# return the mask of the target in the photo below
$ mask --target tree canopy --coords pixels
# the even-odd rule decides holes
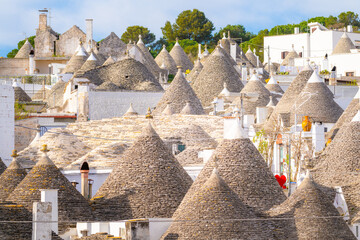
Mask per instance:
[[[220,31],[216,33],[215,33],[213,38],[215,43],[217,43],[219,39],[220,39],[223,37],[223,33],[225,33],[227,37],[228,33],[229,31],[230,33],[231,38],[240,39],[241,37],[241,41],[238,42],[244,42],[249,40],[255,36],[257,36],[249,32],[246,31],[244,26],[242,25],[230,25],[230,24],[225,27],[220,29]]]
[[[212,40],[212,31],[215,29],[213,24],[210,20],[206,18],[205,14],[197,9],[187,10],[180,13],[176,19],[175,23],[173,25],[168,21],[166,22],[164,27],[162,28],[162,32],[165,40],[170,41],[175,41],[178,37],[180,40],[185,39],[189,39],[200,43],[204,43]]]
[[[129,26],[123,34],[122,33],[121,39],[123,42],[128,43],[130,40],[133,41],[137,42],[139,39],[139,35],[143,36],[142,37],[142,41],[143,41],[145,45],[150,44],[155,41],[156,38],[154,34],[150,32],[151,31],[147,28],[142,26],[138,26],[137,25],[133,26]]]

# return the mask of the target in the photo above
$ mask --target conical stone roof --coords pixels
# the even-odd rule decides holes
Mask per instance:
[[[342,36],[336,45],[332,53],[333,54],[340,54],[351,53],[351,49],[355,49],[355,45],[354,44],[351,40],[346,33],[345,31]]]
[[[90,70],[86,72],[81,76],[88,79],[96,85],[100,85],[105,82],[109,81],[113,83],[123,90],[151,91],[161,91],[163,90],[160,84],[153,75],[146,67],[146,66],[132,58],[127,57],[113,64],[98,67],[94,69]]]
[[[286,239],[300,239],[298,240],[307,239],[356,239],[346,223],[340,215],[338,211],[334,206],[332,202],[333,200],[329,198],[317,187],[309,176],[307,176],[293,194],[282,204],[272,209],[271,214],[275,217],[285,217],[296,218],[293,220],[285,220],[287,224],[292,223],[292,226],[288,226],[284,229],[280,229],[280,231],[289,231],[289,229],[296,229],[296,232],[289,233]]]
[[[32,239],[32,214],[26,209],[22,205],[18,205],[5,203],[0,203],[0,239],[5,240],[14,240],[12,239],[21,240],[27,240]]]
[[[280,86],[276,81],[272,75],[269,80],[265,86],[267,90],[268,89],[271,93],[272,92],[283,94],[284,92]]]
[[[59,221],[67,222],[68,225],[70,221],[81,221],[92,220],[92,212],[87,200],[76,190],[68,180],[48,157],[45,151],[37,163],[10,195],[7,200],[8,201],[23,205],[31,212],[33,207],[33,202],[40,201],[41,197],[40,189],[58,189],[58,210]]]
[[[333,139],[341,127],[351,122],[351,121],[356,114],[360,108],[360,87],[359,89],[356,95],[355,95],[353,99],[344,111],[336,123],[332,128],[331,130],[327,135],[328,137]]]
[[[156,56],[155,60],[158,66],[160,67],[164,64],[166,69],[170,72],[168,73],[175,75],[177,71],[177,67],[176,63],[167,50],[166,49],[164,44],[163,48],[160,53]]]
[[[20,86],[17,82],[14,82],[12,86],[13,86],[14,91],[15,101],[22,102],[31,102],[32,100],[28,95]]]
[[[85,52],[82,46],[81,46],[79,50],[80,51],[74,52],[76,53],[72,56],[62,72],[63,74],[68,73],[74,73],[80,69],[86,61],[88,57],[86,51]]]
[[[64,168],[67,170],[79,170],[81,166],[84,162],[88,163],[90,169],[112,169],[116,164],[125,150],[129,147],[122,143],[114,142],[116,143],[112,143],[101,145],[87,153],[87,154],[81,157],[66,167]]]
[[[111,81],[107,81],[103,83],[95,88],[95,91],[121,91],[120,87],[119,87],[112,82]]]
[[[214,97],[217,97],[222,90],[225,82],[227,85],[227,87],[230,92],[240,92],[244,85],[241,83],[239,75],[233,66],[229,62],[221,51],[225,51],[217,47],[214,51],[208,58],[203,68],[196,79],[192,86],[196,94],[200,100],[203,106],[209,106]]]
[[[156,78],[158,78],[160,73],[162,72],[162,71],[155,61],[155,60],[149,51],[149,49],[147,48],[142,40],[141,35],[139,35],[139,40],[137,43],[138,48],[139,48],[144,55],[145,61],[149,69],[153,74]]]
[[[219,144],[211,158],[207,162],[185,197],[183,202],[189,201],[193,193],[197,192],[211,174],[213,167],[217,166],[220,175],[224,180],[243,202],[256,210],[260,212],[269,209],[275,205],[282,203],[286,198],[281,188],[266,164],[263,158],[252,142],[247,137],[238,137],[241,135],[233,133],[230,139],[225,139]]]
[[[185,78],[181,68],[179,68],[177,73],[174,79],[171,83],[158,103],[153,113],[156,114],[161,114],[169,103],[174,114],[179,114],[188,102],[191,106],[191,108],[195,111],[197,115],[205,114],[201,104],[195,93]]]
[[[183,49],[178,42],[178,40],[177,39],[175,44],[169,53],[174,60],[177,66],[181,66],[185,71],[188,70],[192,70],[194,66],[193,65],[189,58],[186,54]]]
[[[95,68],[100,65],[98,60],[94,55],[92,52],[80,69],[80,71],[84,71],[84,72]]]
[[[34,50],[32,45],[31,44],[28,40],[27,38],[24,44],[17,53],[14,58],[29,58],[29,55],[32,50]]]
[[[109,56],[103,64],[103,66],[109,65],[113,63],[115,63],[115,61],[112,56]]]
[[[56,129],[51,129],[51,132],[46,132],[38,141],[30,143],[30,145],[20,152],[17,158],[22,167],[27,168],[32,168],[41,157],[42,154],[39,150],[43,144],[50,144],[48,149],[52,150],[47,154],[57,167],[63,168],[90,151],[90,148],[83,143],[78,137],[74,135],[70,132],[64,129],[58,128]]]
[[[314,121],[318,122],[331,123],[335,123],[339,118],[343,112],[343,110],[334,100],[332,92],[328,88],[325,84],[319,77],[316,72],[314,72],[300,94],[297,97],[295,103],[291,109],[290,118],[291,123],[295,123],[295,112],[297,115],[297,122],[301,123],[303,116],[308,116]]]
[[[248,50],[245,55],[248,60],[250,61],[253,66],[257,67],[257,58],[250,48],[250,46],[249,46]],[[260,60],[259,63],[260,65]]]
[[[262,221],[257,217],[254,211],[241,201],[237,195],[220,176],[218,172],[214,169],[210,176],[199,188],[197,192],[193,192],[192,197],[187,201],[182,203],[180,207],[176,211],[173,217],[174,221],[161,239],[172,240],[179,239],[240,239],[273,239],[269,229],[264,226]],[[243,221],[234,219],[253,219],[253,221],[249,220]]]
[[[0,202],[4,202],[7,198],[9,195],[24,178],[26,176],[26,172],[24,168],[21,167],[16,158],[16,154],[14,157],[11,163],[7,169],[0,175]]]
[[[293,46],[291,51],[287,54],[285,58],[281,64],[283,66],[288,66],[292,62],[294,58],[299,58],[299,57],[298,53],[294,50],[294,46]]]
[[[187,76],[186,78],[188,82],[189,80],[190,85],[193,85],[197,77],[203,68],[203,64],[202,66],[200,59],[197,59],[195,62],[194,66],[193,68]]]
[[[7,167],[6,166],[4,162],[2,160],[0,156],[0,175],[5,171]]]
[[[109,36],[108,36],[100,42],[99,50],[99,54],[105,56],[109,56],[109,55],[113,56],[117,58],[124,56],[125,52],[127,48],[126,44],[113,32],[111,32]]]
[[[95,196],[93,204],[97,217],[107,221],[140,218],[170,218],[180,203],[192,183],[192,181],[190,177],[171,153],[150,124],[143,130],[142,134],[123,155],[107,179],[97,192]]]
[[[287,90],[285,92],[281,99],[279,101],[274,110],[267,121],[265,122],[264,126],[263,126],[266,131],[273,131],[274,126],[276,121],[277,121],[279,114],[290,114],[291,109],[294,104],[297,97],[303,89],[307,83],[311,76],[314,71],[311,69],[309,65],[303,69],[295,78],[291,83]],[[284,126],[286,127],[290,127],[290,122],[284,122]]]
[[[240,92],[244,94],[249,94],[254,93],[258,94],[258,97],[256,101],[251,101],[251,99],[245,98],[243,100],[243,105],[245,112],[245,114],[256,115],[256,107],[264,107],[269,103],[271,94],[270,93],[268,89],[267,90],[261,81],[258,78],[255,73]],[[241,107],[241,101],[240,97],[237,97],[233,102],[236,106]],[[278,102],[276,101],[275,105]]]
[[[129,108],[125,114],[122,116],[137,116],[138,114],[134,109],[132,103],[130,103],[130,107]]]

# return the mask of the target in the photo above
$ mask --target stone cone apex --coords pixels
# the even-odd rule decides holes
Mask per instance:
[[[80,69],[80,71],[88,71],[95,68],[100,65],[98,60],[96,59],[95,55],[91,52],[90,56],[88,57],[86,61],[82,66]]]
[[[171,50],[169,54],[174,60],[177,66],[182,66],[185,71],[188,70],[192,70],[194,66],[193,65],[186,53],[185,53],[183,49],[178,42],[178,38],[174,46]]]
[[[40,189],[58,189],[58,198],[59,220],[60,222],[73,221],[85,221],[93,219],[91,209],[86,199],[74,188],[70,182],[61,172],[47,156],[47,148],[43,146],[43,154],[37,163],[26,176],[17,186],[7,199],[7,201],[22,205],[30,211],[32,211],[33,206],[33,202],[40,201],[41,197]],[[59,223],[59,230],[61,232],[67,228],[68,223]]]
[[[344,126],[345,126],[352,121],[355,116],[360,108],[360,100],[359,102],[360,96],[360,87],[357,93],[354,97],[354,98],[347,107],[344,111],[343,113],[327,135],[328,138],[334,139],[334,138],[339,130],[340,129]]]
[[[143,40],[142,42],[142,37],[143,36],[139,35],[139,39],[137,43],[138,44],[144,44]]]
[[[74,73],[80,69],[86,61],[88,57],[88,56],[85,50],[81,44],[80,47],[70,59],[67,63],[65,67],[62,72],[63,74],[68,73]]]
[[[293,236],[287,236],[291,239],[336,239],[340,236],[344,239],[356,239],[344,220],[334,206],[332,202],[314,183],[309,174],[302,182],[292,195],[283,203],[270,211],[272,217],[294,218],[292,221],[286,220],[289,225],[284,229],[278,229],[281,231],[289,231],[289,229],[293,229]]]
[[[24,168],[22,168],[17,159],[17,153],[15,149],[12,156],[14,158],[8,167],[0,176],[0,202],[4,202],[7,198],[9,195],[24,178],[26,176],[26,172]]]
[[[167,106],[167,103],[171,102],[171,108],[174,114],[180,113],[185,106],[187,102],[189,102],[193,110],[191,111],[197,115],[201,115],[205,113],[201,104],[198,98],[193,90],[185,78],[181,68],[179,68],[177,73],[170,85],[166,90],[164,94],[158,103],[153,113],[156,115],[160,115]]]
[[[285,119],[284,117],[284,127],[290,127],[290,118],[289,114],[298,96],[304,88],[314,71],[310,68],[305,68],[297,75],[279,101],[268,119],[263,126],[263,127],[266,132],[270,132],[274,130],[274,127],[280,116],[289,116]]]
[[[209,106],[215,97],[219,96],[220,93],[223,89],[224,83],[228,84],[227,85],[227,89],[231,92],[240,92],[244,86],[240,80],[240,76],[234,67],[229,57],[225,55],[226,51],[218,47],[217,47],[209,57],[208,56],[204,64],[203,68],[194,82],[192,86],[196,94],[204,107]]]
[[[166,107],[162,113],[164,115],[173,115],[173,111],[172,110],[171,105],[169,102]]]
[[[197,77],[203,68],[203,66],[199,58],[195,61],[193,69],[191,71],[187,76],[186,78],[190,83],[192,86],[196,80]]]
[[[351,53],[351,49],[355,49],[355,46],[351,39],[348,36],[346,32],[344,32],[344,33],[336,45],[334,49],[332,54],[342,54]]]
[[[268,82],[265,86],[266,90],[267,89],[271,92],[283,94],[284,92],[280,86],[276,81],[273,76],[271,76]]]
[[[5,164],[2,160],[0,156],[0,177],[1,175],[6,169],[7,168]]]
[[[125,112],[124,116],[135,116],[139,114],[134,110],[133,105],[134,104],[130,103],[130,106],[126,113]]]
[[[275,107],[276,106],[273,101],[273,97],[271,95],[270,98],[269,103],[265,106],[268,107]]]
[[[324,82],[319,76],[316,72],[315,70],[308,81],[308,83],[322,83]]]
[[[199,186],[198,191],[194,192],[186,200],[184,199],[180,206],[176,211],[173,216],[174,221],[161,239],[238,239],[240,235],[242,239],[272,239],[269,228],[270,224],[268,226],[269,221],[262,221],[256,217],[254,210],[248,207],[227,184],[216,169],[210,171],[210,175],[201,186]],[[234,219],[253,219],[253,221],[237,221]],[[186,220],[185,222],[180,220]],[[195,237],[202,236],[199,238]]]
[[[15,80],[13,84],[13,85],[15,101],[24,102],[31,102],[32,100],[29,96],[20,86]]]
[[[248,50],[245,55],[248,60],[252,65],[256,67],[257,65],[257,58],[251,49],[249,45],[249,47]]]
[[[175,158],[149,123],[131,147],[125,151],[121,159],[118,160],[117,164],[109,176],[96,194],[94,200],[95,212],[99,219],[114,220],[141,218],[170,218],[177,208],[193,181]],[[158,206],[161,201],[161,207]]]
[[[313,121],[317,122],[332,123],[336,123],[342,114],[343,110],[334,100],[333,94],[322,80],[318,76],[316,72],[313,73],[309,80],[301,92],[296,98],[295,102],[291,109],[290,114],[290,122],[293,123],[295,122],[295,112],[297,116],[297,122],[302,122],[302,116],[310,116]]]
[[[14,58],[29,58],[30,53],[33,49],[33,47],[28,40],[27,38],[24,44],[17,53]]]
[[[219,96],[227,96],[225,97],[230,96],[230,92],[227,88],[227,85],[225,81],[224,86],[224,87],[222,91],[220,92]]]
[[[115,61],[112,56],[109,56],[103,64],[103,66],[109,65],[110,64],[115,63]]]
[[[283,66],[287,66],[290,62],[290,60],[295,58],[299,58],[299,57],[298,53],[294,50],[294,44],[292,47],[292,50],[287,54],[285,58],[281,64]]]
[[[203,185],[210,176],[213,169],[216,165],[220,175],[229,186],[239,197],[243,202],[259,212],[267,210],[274,206],[283,202],[286,198],[281,188],[268,167],[265,161],[250,139],[246,138],[241,138],[237,139],[224,139],[218,146],[211,157],[202,170],[194,182],[184,199],[183,202],[189,201],[194,193],[198,192],[199,188]],[[250,183],[252,187],[248,187]],[[180,205],[179,209],[183,207]]]
[[[271,76],[268,82],[266,83],[270,85],[273,84],[278,84],[275,80],[273,76]]]
[[[360,122],[360,110],[359,110],[352,120],[352,122]]]
[[[177,72],[177,65],[173,58],[172,57],[166,49],[165,44],[160,52],[155,59],[155,61],[159,67],[163,65],[161,64],[165,64],[169,73],[175,75]]]
[[[239,119],[241,118],[235,118],[235,120],[231,128],[231,129],[227,130],[229,131],[227,132],[224,131],[224,139],[230,139],[228,140],[235,139],[241,139],[248,138],[248,136],[244,129],[243,129],[241,120]]]

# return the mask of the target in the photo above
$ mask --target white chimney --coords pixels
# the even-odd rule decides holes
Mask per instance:
[[[47,240],[52,238],[52,229],[50,221],[52,221],[52,203],[50,202],[34,202],[33,205],[33,213],[32,240]]]
[[[243,81],[247,81],[247,69],[246,65],[243,65],[241,71],[242,82]]]
[[[235,60],[233,61],[236,61],[236,43],[232,43],[230,46],[230,53],[231,57]]]
[[[312,134],[312,142],[315,152],[318,152],[322,150],[325,146],[325,135],[324,126],[323,124],[318,122],[314,122],[312,125],[312,130],[311,128]]]
[[[294,30],[294,34],[299,34],[300,32],[299,27],[295,27]]]
[[[57,235],[58,233],[58,189],[40,189],[41,195],[41,202],[43,203],[47,202],[51,203],[52,210],[51,213],[51,217],[50,221],[52,221],[51,226],[52,231],[54,231]]]
[[[353,26],[352,25],[348,25],[347,28],[347,32],[352,33],[353,31]]]
[[[256,107],[256,123],[259,124],[264,123],[266,119],[268,112],[268,108],[266,107]]]
[[[201,50],[201,44],[198,44],[198,58],[200,59],[202,55]]]
[[[87,19],[85,20],[86,22],[86,44],[89,44],[90,41],[91,45],[90,47],[92,48],[93,32],[93,19]]]

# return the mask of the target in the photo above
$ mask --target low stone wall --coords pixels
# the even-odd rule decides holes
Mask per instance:
[[[32,142],[36,135],[36,131],[20,127],[15,127],[15,148],[18,152],[24,149]],[[19,125],[30,128],[36,128],[38,124],[38,120],[35,118],[28,118],[30,119],[26,119],[15,121],[15,125]]]

